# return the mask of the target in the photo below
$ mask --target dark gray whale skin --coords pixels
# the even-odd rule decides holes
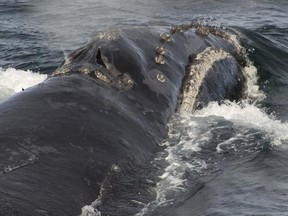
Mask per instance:
[[[211,33],[202,36],[193,28],[171,33],[169,27],[130,27],[101,33],[87,45],[72,53],[51,77],[39,85],[32,87],[9,98],[0,104],[0,209],[0,215],[79,215],[83,206],[88,205],[98,197],[101,185],[111,170],[116,168],[120,173],[127,167],[139,167],[153,160],[155,153],[160,150],[159,144],[167,135],[167,121],[176,112],[187,65],[193,63],[191,56],[201,52],[208,46],[224,49],[233,56],[238,56],[233,46],[224,39]],[[224,59],[215,63],[204,78],[197,101],[204,105],[213,100],[219,101],[227,98],[234,100],[241,98],[244,88],[244,79],[238,62]],[[171,40],[160,38],[162,32],[171,34]],[[165,46],[165,53],[155,51],[156,47]],[[132,215],[132,213],[119,211],[116,215]],[[162,58],[163,62],[154,62],[157,55]],[[225,73],[219,77],[215,73]],[[117,198],[118,194],[109,195]]]

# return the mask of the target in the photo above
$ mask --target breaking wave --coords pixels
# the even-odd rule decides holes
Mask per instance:
[[[45,74],[36,73],[29,70],[25,71],[20,69],[10,68],[6,69],[0,68],[0,101],[7,97],[12,95],[25,89],[35,85],[43,81],[47,78],[47,75]]]

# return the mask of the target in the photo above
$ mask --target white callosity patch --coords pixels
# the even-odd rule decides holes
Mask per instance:
[[[47,75],[38,73],[35,73],[29,70],[28,71],[20,70],[13,68],[4,69],[0,68],[0,100],[1,100],[5,98],[32,86],[37,84],[43,81],[47,78]]]
[[[221,49],[211,48],[213,47],[207,47],[204,51],[198,54],[194,60],[192,65],[188,67],[186,76],[187,76],[186,80],[183,84],[183,89],[181,97],[179,103],[178,111],[181,115],[181,113],[191,113],[193,110],[194,104],[199,91],[200,86],[208,71],[213,65],[216,62],[222,60],[226,58],[233,58],[230,54]]]

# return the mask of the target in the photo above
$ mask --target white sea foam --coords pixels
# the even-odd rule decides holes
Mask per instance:
[[[283,141],[288,140],[288,123],[279,121],[273,116],[267,114],[260,108],[252,104],[246,103],[239,104],[227,101],[225,103],[220,105],[216,102],[213,102],[203,109],[195,112],[194,116],[203,117],[207,117],[212,115],[216,116],[220,116],[228,120],[233,122],[235,124],[240,125],[259,130],[265,133],[272,140],[272,144],[277,145],[281,144]]]
[[[248,98],[255,102],[262,101],[266,97],[264,93],[259,88],[258,81],[257,68],[251,63],[253,62],[249,62],[247,66],[243,68],[243,72],[246,77],[247,83],[246,82],[247,86],[246,93]]]
[[[101,212],[99,211],[95,208],[91,206],[85,205],[87,206],[82,207],[81,210],[82,211],[80,216],[101,216]]]
[[[197,111],[193,114],[184,114],[173,118],[169,125],[169,133],[168,138],[162,145],[166,147],[166,156],[160,156],[157,160],[165,160],[168,164],[160,178],[161,180],[157,183],[155,188],[157,195],[156,199],[147,205],[135,216],[141,216],[145,215],[156,208],[165,206],[173,203],[173,194],[182,193],[189,185],[189,180],[185,176],[186,173],[194,173],[197,175],[204,175],[209,169],[213,170],[217,169],[217,162],[209,159],[214,157],[216,153],[221,154],[224,149],[239,155],[240,157],[256,150],[259,134],[266,135],[262,139],[269,141],[273,145],[278,145],[288,140],[288,123],[284,123],[267,114],[260,108],[255,105],[245,101],[241,104],[228,101],[220,105],[216,102],[210,103],[206,108]],[[215,141],[213,135],[213,130],[217,130],[217,134],[222,133],[229,133],[226,129],[234,131],[228,137]],[[206,149],[212,147],[211,153],[215,154],[204,158],[198,157],[204,145]],[[213,141],[216,145],[209,146]]]
[[[156,199],[144,207],[136,216],[144,216],[155,208],[167,206],[173,203],[173,196],[184,191],[189,183],[187,179],[183,177],[184,173],[192,171],[198,173],[207,168],[207,165],[205,161],[193,156],[193,153],[200,152],[202,146],[212,138],[209,130],[204,130],[207,132],[203,134],[203,124],[196,121],[191,120],[192,115],[186,116],[177,116],[172,119],[169,124],[169,132],[167,140],[161,144],[166,148],[166,153],[160,155],[156,160],[165,160],[168,164],[160,178],[161,179],[156,185]]]
[[[227,129],[233,130],[231,136],[213,142],[217,144],[215,151],[221,153],[224,148],[232,150],[236,152],[244,146],[245,152],[250,152],[249,147],[257,145],[250,142],[257,139],[258,133],[266,136],[261,138],[267,140],[273,145],[278,145],[288,140],[288,123],[279,121],[273,116],[269,115],[262,109],[253,104],[248,103],[248,101],[244,101],[240,104],[234,102],[226,101],[222,105],[217,102],[212,102],[206,107],[201,110],[197,110],[194,114],[184,114],[173,119],[170,124],[169,138],[162,144],[166,146],[167,155],[165,159],[168,163],[158,185],[157,192],[161,194],[162,202],[168,189],[179,190],[184,190],[185,186],[186,180],[183,176],[187,170],[200,173],[207,168],[207,162],[197,157],[191,156],[193,152],[200,152],[203,146],[210,143],[214,138],[212,136],[213,130],[217,130],[217,134],[222,133],[229,133]],[[227,123],[222,124],[218,124],[224,118]]]
[[[18,70],[14,68],[10,68],[6,69],[0,68],[0,100],[1,100],[18,92],[22,91],[22,88],[25,89],[37,84],[43,81],[47,78],[47,75],[38,73],[35,73],[29,70],[26,71],[22,70]]]

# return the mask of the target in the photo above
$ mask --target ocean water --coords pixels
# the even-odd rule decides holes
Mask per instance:
[[[221,104],[211,103],[203,109],[189,115],[174,115],[169,124],[169,136],[162,144],[164,150],[155,156],[154,164],[158,171],[153,173],[155,181],[152,190],[156,199],[146,203],[137,203],[137,197],[130,198],[138,205],[139,212],[134,215],[174,215],[178,216],[215,215],[275,215],[280,216],[288,215],[288,70],[288,2],[284,0],[245,0],[241,1],[215,0],[181,0],[177,1],[167,0],[149,0],[145,1],[119,0],[102,1],[94,0],[40,0],[0,0],[0,100],[42,81],[57,68],[68,53],[85,44],[92,38],[95,32],[118,25],[165,26],[194,22],[226,28],[235,34],[251,60],[251,66],[249,71],[251,84],[248,98],[238,103],[227,101]],[[120,207],[111,203],[106,206],[100,206],[94,215],[126,215],[122,212],[129,212],[129,206],[121,206],[121,214],[117,213]],[[88,202],[81,215],[89,215],[89,209],[94,206]],[[131,197],[128,192],[122,196]],[[144,178],[135,174],[134,178]]]

